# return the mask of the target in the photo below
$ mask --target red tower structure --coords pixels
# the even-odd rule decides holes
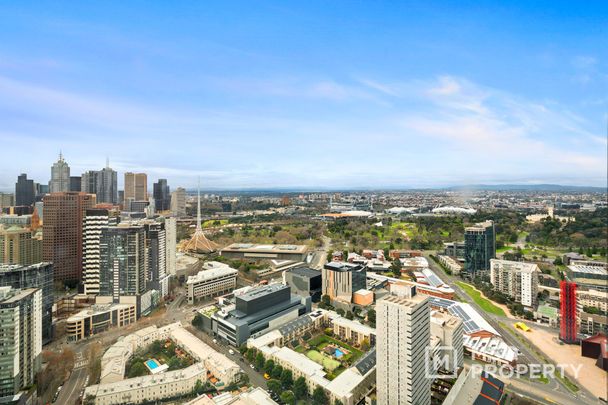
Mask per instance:
[[[561,281],[560,286],[560,313],[561,317],[560,324],[560,340],[566,343],[577,343],[577,312],[576,283],[565,281]]]

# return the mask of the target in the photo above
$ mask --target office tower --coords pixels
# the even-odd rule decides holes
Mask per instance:
[[[50,341],[52,337],[52,308],[54,301],[53,270],[53,263],[42,262],[32,265],[4,265],[0,264],[0,286],[9,286],[15,289],[36,288],[41,289],[42,293],[42,335],[44,343]]]
[[[144,224],[145,235],[146,239],[147,273],[147,278],[146,289],[154,289],[160,292],[163,297],[168,295],[168,282],[166,256],[166,236],[165,223],[154,222]]]
[[[431,403],[431,379],[426,376],[426,348],[430,343],[430,316],[427,296],[417,294],[409,298],[398,297],[392,295],[378,301],[376,308],[376,321],[377,334],[376,341],[377,387],[377,401],[379,405],[397,405],[408,404],[423,405]]]
[[[484,272],[490,271],[490,260],[496,257],[495,229],[493,221],[487,221],[465,228],[465,270],[470,278],[473,278]]]
[[[156,210],[155,205],[155,201],[153,197],[150,197],[148,201],[148,205],[144,208],[144,212],[146,213],[146,217],[148,218],[152,218],[155,216]],[[137,202],[133,202],[132,205],[137,204]]]
[[[171,193],[171,211],[172,215],[179,217],[186,216],[186,190],[179,186],[176,190]]]
[[[66,192],[62,193],[52,193],[44,196],[43,251],[43,259],[54,263],[54,281],[77,282],[82,281],[82,268],[83,262],[82,258],[83,222],[87,209],[92,208],[96,202],[95,195],[75,192]]]
[[[35,188],[36,198],[37,200],[41,199],[44,195],[49,193],[49,184],[43,184],[35,183]]]
[[[324,265],[322,272],[322,294],[329,296],[331,300],[337,300],[350,303],[355,292],[366,288],[366,267],[362,265],[342,262],[331,262]]]
[[[100,256],[99,295],[112,297],[112,301],[118,303],[121,296],[134,296],[142,294],[146,291],[146,267],[145,244],[145,234],[143,226],[129,226],[119,225],[114,227],[103,228],[100,237]]]
[[[578,341],[577,334],[577,301],[576,292],[577,286],[575,282],[561,281],[560,284],[560,330],[559,339],[566,343],[575,343]]]
[[[533,307],[536,305],[538,289],[538,275],[540,272],[538,265],[531,263],[511,261],[505,260],[491,259],[491,263],[490,280],[495,290],[499,291],[509,296],[516,302],[520,303],[526,307]]]
[[[32,386],[35,382],[35,377],[41,366],[42,338],[42,302],[40,289],[13,289],[9,287],[0,287],[0,335],[2,339],[0,343],[0,398],[8,399],[11,403],[20,390]]]
[[[65,192],[70,191],[70,167],[64,159],[62,154],[60,152],[59,159],[51,168],[51,179],[49,185],[49,189],[50,193]]]
[[[159,179],[158,182],[153,184],[153,197],[155,201],[155,207],[156,211],[165,211],[170,209],[171,201],[170,187],[167,184],[167,179]]]
[[[97,171],[88,171],[82,175],[82,191],[87,193],[96,194],[96,201],[99,203],[118,204],[117,172],[109,167],[109,160],[104,169]]]
[[[115,226],[118,222],[118,216],[119,212],[110,211],[106,209],[95,208],[87,209],[83,223],[83,273],[84,293],[88,295],[95,295],[99,294],[100,272],[100,238],[102,229],[111,226]]]
[[[20,174],[18,178],[17,182],[15,186],[15,206],[29,206],[33,204],[35,200],[35,192],[34,181],[30,179],[29,181],[27,178],[27,174]]]
[[[39,218],[40,221],[43,221],[44,217],[43,216],[43,202],[41,201],[36,201],[34,205],[34,212],[37,212],[37,214]]]
[[[42,261],[42,239],[40,235],[35,235],[31,229],[14,225],[6,228],[0,224],[0,264],[13,264],[30,265]]]
[[[70,176],[70,187],[69,191],[78,192],[82,191],[82,187],[81,184],[82,180],[81,176]]]
[[[177,222],[176,218],[170,217],[165,219],[166,245],[166,274],[170,276],[176,274],[176,252]]]
[[[11,207],[15,205],[15,201],[14,194],[10,193],[0,193],[0,213],[4,207],[5,208]]]
[[[118,204],[121,204],[121,206],[124,202],[124,190],[119,190],[118,193]]]
[[[144,173],[137,173],[127,172],[124,176],[124,196],[125,202],[130,201],[145,201],[148,199],[147,186],[147,175]]]

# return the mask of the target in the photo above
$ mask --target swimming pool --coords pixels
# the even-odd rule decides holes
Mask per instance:
[[[340,358],[345,354],[339,349],[335,349],[335,350],[334,354],[336,358]]]
[[[159,366],[156,360],[152,359],[150,359],[145,362],[145,363],[148,367],[151,370],[155,369]]]

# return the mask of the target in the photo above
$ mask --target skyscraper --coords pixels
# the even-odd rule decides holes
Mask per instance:
[[[42,338],[42,305],[41,290],[33,288],[20,290],[9,287],[0,287],[0,336],[2,336],[0,355],[0,398],[11,398],[10,404],[21,389],[31,386],[35,383],[35,377],[41,366]]]
[[[100,240],[102,229],[118,224],[118,212],[112,212],[106,209],[94,208],[86,209],[86,214],[83,224],[83,273],[84,293],[88,295],[99,295],[100,271]]]
[[[155,289],[161,292],[161,296],[165,297],[168,293],[168,283],[166,255],[166,236],[165,223],[154,222],[144,224],[146,239],[147,273],[147,289]]]
[[[51,179],[49,185],[49,189],[50,193],[65,192],[70,191],[70,167],[64,159],[62,154],[60,153],[58,161],[51,166]]]
[[[176,242],[177,222],[176,218],[170,217],[165,219],[166,243],[166,261],[167,265],[166,270],[167,275],[171,276],[176,274]]]
[[[81,176],[70,176],[70,187],[69,191],[74,191],[78,192],[82,191],[81,180],[82,182]]]
[[[113,302],[119,302],[121,296],[134,296],[142,294],[146,291],[146,272],[145,239],[144,227],[140,226],[119,225],[114,227],[103,228],[100,237],[100,256],[99,295],[111,297]]]
[[[427,296],[417,294],[409,298],[393,296],[389,296],[379,301],[376,308],[377,330],[376,344],[377,384],[377,401],[379,405],[423,405],[431,403],[431,386],[432,380],[425,375],[425,349],[430,343],[430,314]]]
[[[171,193],[171,211],[172,215],[179,217],[186,216],[186,192],[184,188],[179,187]]]
[[[14,225],[7,228],[0,225],[0,264],[13,264],[30,265],[42,261],[42,239],[34,234],[30,228],[21,227]]]
[[[117,172],[109,167],[109,160],[104,169],[97,171],[91,171],[85,172],[82,176],[82,191],[87,193],[96,194],[96,201],[99,203],[118,204]]]
[[[496,248],[495,227],[493,221],[488,221],[465,228],[465,271],[470,278],[474,278],[482,272],[489,273],[491,266],[490,260],[496,257]]]
[[[155,201],[155,207],[156,211],[165,211],[170,209],[171,201],[170,187],[167,184],[167,179],[159,179],[158,182],[153,184],[153,197]]]
[[[16,182],[15,187],[15,205],[20,206],[29,206],[33,204],[35,200],[35,192],[34,181],[30,179],[27,179],[27,174],[22,174],[18,176],[17,184]]]
[[[56,281],[80,282],[82,278],[82,272],[83,262],[82,258],[83,230],[83,221],[87,209],[92,208],[96,202],[95,195],[79,192],[66,192],[62,193],[52,193],[44,196],[43,251],[43,259],[54,263],[54,276]]]
[[[147,201],[147,175],[144,173],[138,173],[126,172],[124,176],[124,194],[125,204],[129,201]]]
[[[52,336],[52,307],[54,303],[53,268],[53,263],[42,262],[32,265],[4,265],[0,264],[0,286],[9,286],[16,289],[35,288],[41,289],[42,293],[42,334],[43,342],[47,342],[51,340]]]
[[[7,208],[15,205],[15,203],[14,194],[0,192],[0,212],[3,208]]]
[[[577,286],[575,282],[561,281],[560,284],[560,330],[559,339],[566,343],[576,343],[578,339],[577,338],[577,301],[576,292]]]

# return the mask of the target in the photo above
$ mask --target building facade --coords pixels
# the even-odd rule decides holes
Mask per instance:
[[[488,221],[465,228],[465,270],[470,278],[474,278],[480,273],[489,272],[490,268],[490,260],[496,257],[496,251],[495,228],[493,221]]]
[[[37,264],[24,266],[20,265],[0,265],[0,287],[8,286],[14,289],[28,289],[35,288],[41,290],[42,308],[41,314],[42,324],[42,338],[45,343],[51,340],[53,335],[52,316],[52,309],[54,301],[53,272],[53,263],[43,262]]]
[[[115,205],[118,204],[117,172],[108,166],[98,171],[89,171],[82,174],[82,191],[87,193],[96,194],[97,203],[106,203]]]
[[[524,306],[530,308],[535,307],[537,303],[538,283],[538,275],[540,271],[538,264],[496,259],[491,259],[490,280],[495,290],[499,291],[509,296],[516,302],[520,303]]]
[[[171,206],[171,199],[170,188],[167,183],[167,179],[159,179],[158,182],[153,184],[153,196],[155,203],[155,209],[158,211],[165,211],[170,210]]]
[[[99,305],[95,306],[90,309],[84,310],[70,317],[66,321],[66,334],[68,342],[75,342],[80,340],[108,330],[111,327],[124,327],[136,322],[137,316],[136,304],[111,304],[109,305]]]
[[[100,268],[99,283],[99,295],[111,297],[114,303],[120,302],[121,296],[136,296],[146,292],[146,266],[145,243],[145,232],[142,226],[120,226],[102,228],[100,236],[100,253],[99,264]]]
[[[126,204],[130,201],[145,201],[148,199],[147,186],[147,174],[143,173],[138,173],[126,172],[124,176],[124,199]]]
[[[30,206],[34,203],[36,191],[34,185],[34,181],[30,179],[27,179],[27,174],[19,174],[17,182],[15,185],[15,206]]]
[[[53,164],[51,168],[51,179],[49,185],[49,193],[70,192],[70,167],[64,159],[62,154],[60,153],[58,161]]]
[[[5,228],[0,224],[0,264],[14,264],[29,265],[42,262],[42,239],[41,235],[37,235],[29,228],[20,227],[15,225]]]
[[[9,399],[19,393],[20,390],[35,384],[35,377],[41,366],[42,338],[42,301],[40,289],[13,289],[9,287],[0,287],[0,335],[3,339],[0,343],[0,403],[3,399]]]
[[[43,260],[53,262],[54,268],[54,276],[56,281],[81,282],[83,263],[82,257],[83,247],[83,222],[86,215],[86,210],[93,207],[96,202],[95,195],[79,192],[50,193],[44,197],[43,248]]]
[[[298,295],[305,297],[310,296],[313,302],[317,302],[320,301],[323,283],[322,282],[322,272],[317,270],[304,267],[295,267],[297,268],[290,269],[283,272],[283,280],[284,284],[288,285],[292,288],[292,292]]]
[[[322,272],[322,294],[329,296],[331,300],[337,300],[352,303],[352,297],[354,293],[362,289],[366,289],[367,284],[366,277],[366,270],[365,266],[341,262],[331,262],[324,265]]]
[[[234,290],[236,286],[236,282],[238,271],[223,263],[214,262],[206,262],[203,266],[203,270],[193,276],[189,276],[187,280],[187,293],[188,301],[191,305],[196,301],[207,298],[226,294]]]
[[[177,270],[177,258],[176,254],[177,250],[177,222],[176,218],[172,217],[166,217],[165,220],[166,242],[166,258],[167,266],[166,271],[167,275],[172,276],[176,274]]]
[[[186,216],[186,190],[180,186],[171,193],[171,214],[178,217],[182,217]]]
[[[419,294],[407,299],[391,295],[378,301],[376,309],[377,317],[376,369],[377,373],[377,404],[382,405],[423,405],[431,403],[431,379],[425,377],[425,347],[430,343],[430,316],[428,298]]]
[[[560,333],[559,335],[560,339],[566,343],[575,343],[578,341],[577,318],[577,302],[576,293],[577,287],[576,283],[565,281],[560,281]]]
[[[88,295],[99,295],[100,275],[100,239],[102,230],[108,227],[117,225],[118,221],[117,213],[106,209],[94,208],[86,209],[86,215],[83,222],[83,273],[84,293]]]

